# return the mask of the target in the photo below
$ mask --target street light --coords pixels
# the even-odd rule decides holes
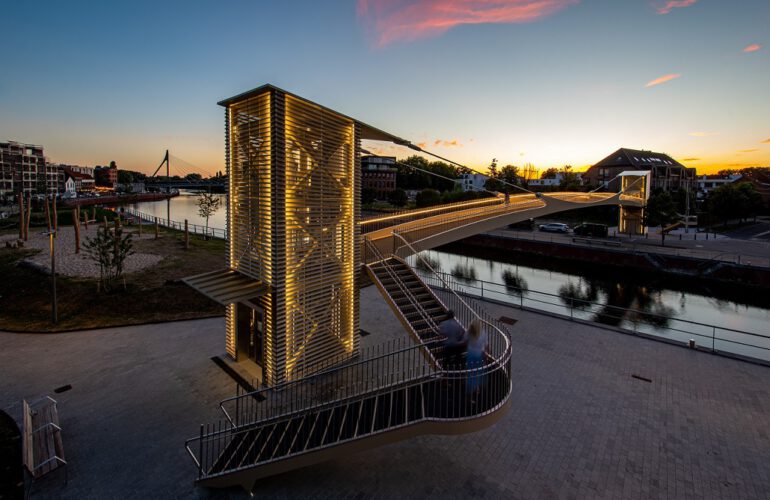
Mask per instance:
[[[40,233],[49,236],[49,245],[51,260],[51,278],[52,276],[51,285],[52,307],[52,323],[56,325],[58,320],[57,307],[56,275],[55,243],[56,230]]]

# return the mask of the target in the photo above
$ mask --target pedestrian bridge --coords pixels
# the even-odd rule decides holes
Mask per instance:
[[[642,209],[645,202],[642,194],[567,192],[533,193],[485,198],[475,200],[400,212],[387,215],[369,217],[361,221],[361,230],[365,239],[373,244],[384,254],[397,252],[400,257],[405,257],[412,251],[399,244],[399,235],[409,241],[413,250],[420,251],[427,250],[471,236],[532,218],[542,217],[561,212],[588,207],[618,205],[622,207]]]

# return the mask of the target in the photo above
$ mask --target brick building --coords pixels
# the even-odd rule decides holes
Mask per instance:
[[[22,192],[27,195],[34,194],[54,194],[58,192],[60,177],[60,173],[55,166],[48,164],[44,155],[44,151],[42,146],[20,143],[12,141],[0,142],[0,196],[13,196]]]
[[[651,190],[660,189],[667,191],[676,191],[680,189],[687,189],[691,191],[695,189],[696,169],[686,167],[666,154],[649,151],[621,148],[588,169],[583,175],[583,183],[589,186],[595,186],[604,185],[608,191],[617,191],[621,188],[619,174],[629,171],[651,171]]]
[[[396,176],[397,170],[395,167],[396,158],[370,155],[361,157],[361,174],[362,189],[371,189],[375,191],[379,197],[383,197],[396,189]]]
[[[114,162],[111,162],[110,166],[98,166],[94,168],[94,177],[96,186],[113,189],[117,186],[118,180],[118,169]]]

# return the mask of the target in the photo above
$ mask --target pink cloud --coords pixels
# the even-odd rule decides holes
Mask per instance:
[[[453,147],[463,147],[463,146],[457,139],[449,140],[437,139],[433,142],[434,146]]]
[[[670,13],[672,9],[677,8],[687,7],[695,4],[698,0],[667,0],[664,4],[660,5],[659,3],[655,10],[660,14],[666,14]]]
[[[649,82],[644,87],[651,87],[662,84],[677,78],[681,77],[681,74],[668,74],[663,76]]]
[[[762,47],[762,45],[760,44],[751,44],[743,49],[742,51],[747,53],[759,51]]]
[[[408,42],[423,38],[439,35],[456,26],[467,24],[502,23],[506,24],[531,22],[559,11],[571,5],[579,3],[580,0],[358,0],[357,13],[372,37],[374,45],[381,48],[397,41]]]

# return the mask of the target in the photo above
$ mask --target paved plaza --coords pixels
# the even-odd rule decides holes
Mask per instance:
[[[260,481],[255,495],[275,498],[770,498],[770,368],[699,352],[547,316],[486,304],[488,311],[518,319],[511,329],[513,336],[513,400],[511,409],[495,427],[465,436],[425,436]],[[0,408],[21,420],[21,399],[48,393],[57,387],[71,383],[72,389],[54,397],[59,400],[65,450],[70,464],[68,486],[56,472],[36,485],[32,498],[247,498],[242,490],[207,490],[194,486],[195,468],[183,448],[183,441],[197,433],[199,423],[219,419],[218,401],[234,392],[234,382],[209,359],[224,352],[224,320],[212,319],[72,333],[39,335],[0,334]],[[400,325],[385,307],[374,286],[362,290],[362,328],[372,333],[363,340],[369,345],[382,336],[401,336]]]

